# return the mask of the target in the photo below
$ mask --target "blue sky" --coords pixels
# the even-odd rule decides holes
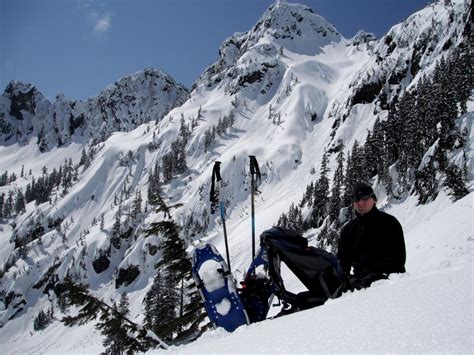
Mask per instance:
[[[46,96],[52,99],[60,92],[72,99],[83,99],[96,95],[107,86],[122,77],[147,68],[158,68],[168,73],[177,81],[189,87],[208,65],[217,59],[219,46],[224,40],[235,32],[243,32],[251,29],[269,6],[276,1],[270,0],[0,0],[0,93],[10,81],[17,80],[32,83]],[[428,0],[300,0],[295,2],[306,4],[333,24],[347,38],[351,38],[360,28],[381,37],[394,25],[428,4]]]

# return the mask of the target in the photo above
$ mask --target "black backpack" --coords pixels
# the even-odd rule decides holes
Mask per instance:
[[[314,307],[323,304],[328,298],[335,298],[339,296],[346,280],[346,277],[336,257],[332,254],[322,249],[309,246],[307,239],[298,234],[293,231],[284,229],[279,227],[274,227],[261,234],[261,245],[265,247],[268,260],[268,271],[275,288],[277,296],[284,302],[296,307],[298,309],[304,309]],[[295,294],[285,289],[284,282],[281,276],[280,267],[280,262],[284,262],[287,266],[299,279],[306,287],[308,291]]]

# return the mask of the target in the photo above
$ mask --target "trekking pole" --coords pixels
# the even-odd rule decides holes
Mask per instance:
[[[218,202],[219,201],[220,214],[223,226],[224,237],[226,253],[228,268],[229,266],[229,272],[231,272],[230,256],[229,251],[227,235],[226,227],[225,214],[225,209],[223,196],[222,189],[222,179],[220,173],[220,167],[221,161],[216,161],[213,168],[211,187],[211,193],[210,197],[211,205],[211,213],[214,212],[212,204],[214,204],[217,202],[217,198],[215,190],[215,183],[217,182],[218,186],[219,196]]]
[[[255,202],[254,204],[255,193],[257,190],[257,180],[261,182],[261,175],[259,170],[258,163],[255,156],[251,155],[249,156],[250,160],[251,186],[251,212],[252,234],[252,261],[255,257],[256,252],[255,249]]]

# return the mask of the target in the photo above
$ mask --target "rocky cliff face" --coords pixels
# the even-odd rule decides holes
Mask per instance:
[[[18,143],[23,145],[35,141],[43,152],[53,147],[66,145],[74,141],[83,142],[87,141],[102,142],[114,132],[127,132],[135,128],[139,125],[151,121],[160,121],[171,109],[184,103],[188,97],[188,90],[177,83],[168,75],[158,70],[148,69],[121,79],[108,87],[96,97],[91,98],[86,101],[78,101],[70,100],[59,94],[52,103],[44,97],[33,85],[14,81],[9,84],[0,98],[0,144],[7,145]]]

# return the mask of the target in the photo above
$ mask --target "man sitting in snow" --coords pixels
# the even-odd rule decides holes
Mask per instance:
[[[401,225],[395,217],[377,209],[376,204],[377,199],[372,188],[366,184],[358,183],[353,188],[352,194],[353,204],[357,216],[342,228],[338,248],[337,256],[344,271],[348,276],[349,284],[347,289],[351,290],[369,287],[374,281],[387,278],[389,273],[401,273],[405,272],[406,253],[403,233]]]

